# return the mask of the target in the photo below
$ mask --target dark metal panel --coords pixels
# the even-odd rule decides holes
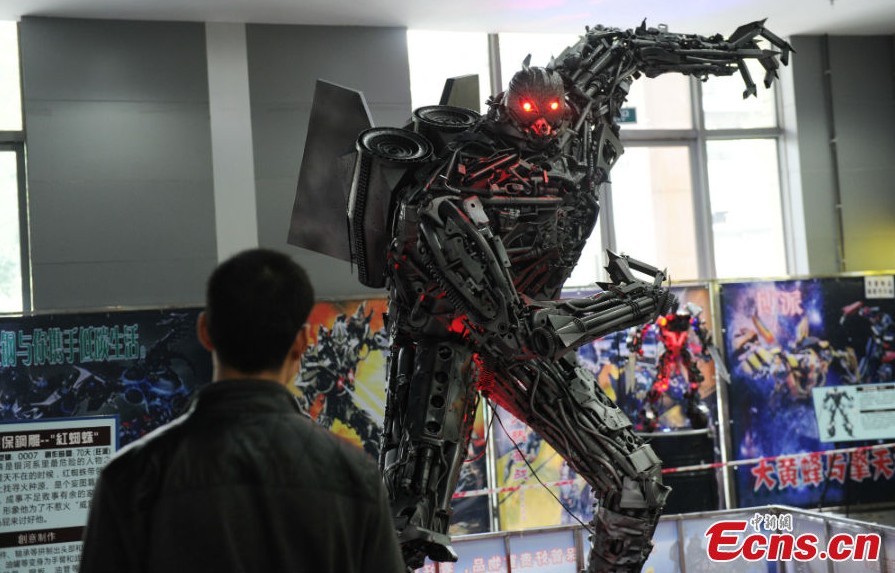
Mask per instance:
[[[36,264],[33,268],[34,283],[43,287],[35,291],[35,308],[47,310],[61,310],[118,306],[161,306],[202,304],[204,300],[204,287],[206,279],[216,264],[216,256],[198,258],[162,259],[143,261],[115,261],[81,262],[77,264]]]
[[[200,102],[208,100],[207,71],[204,25],[200,23],[133,21],[24,17],[19,25],[23,68],[23,81],[26,98],[33,100],[171,101]]]

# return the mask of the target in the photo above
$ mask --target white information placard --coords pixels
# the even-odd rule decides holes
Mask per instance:
[[[117,449],[117,416],[88,418],[43,420],[24,423],[0,424],[0,569],[6,573],[49,573],[77,571],[83,528],[86,523],[93,489],[100,471]]]
[[[883,384],[845,385],[814,388],[812,392],[820,439],[827,442],[886,439],[895,438],[895,383],[881,383]]]

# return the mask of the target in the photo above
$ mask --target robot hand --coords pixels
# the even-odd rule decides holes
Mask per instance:
[[[531,312],[530,322],[533,350],[542,356],[556,358],[573,350],[585,343],[610,333],[651,322],[674,306],[675,298],[662,283],[665,277],[664,272],[631,258],[610,252],[607,270],[613,282],[600,284],[604,291],[590,298],[562,300],[551,303],[539,303],[543,306]],[[632,269],[653,278],[652,282],[643,281],[633,276]]]

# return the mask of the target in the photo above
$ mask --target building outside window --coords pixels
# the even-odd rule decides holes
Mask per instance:
[[[24,184],[24,148],[17,26],[16,22],[0,22],[0,313],[18,313],[30,307],[30,302],[26,305],[25,293],[30,292],[27,254],[26,218]]]

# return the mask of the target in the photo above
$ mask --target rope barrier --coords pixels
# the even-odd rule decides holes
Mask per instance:
[[[867,446],[861,446],[792,454],[786,454],[774,456],[759,457],[733,461],[708,463],[662,469],[662,474],[669,474],[747,465],[757,464],[763,461],[768,462],[786,458],[800,458],[815,454],[827,456],[843,453],[849,453],[887,448],[895,448],[895,441],[890,443]],[[453,493],[453,499],[473,497],[485,495],[509,493],[527,489],[544,487],[539,483],[523,484],[498,488],[487,488]],[[575,480],[568,479],[551,482],[547,482],[545,486],[554,486],[559,487],[574,484]]]

